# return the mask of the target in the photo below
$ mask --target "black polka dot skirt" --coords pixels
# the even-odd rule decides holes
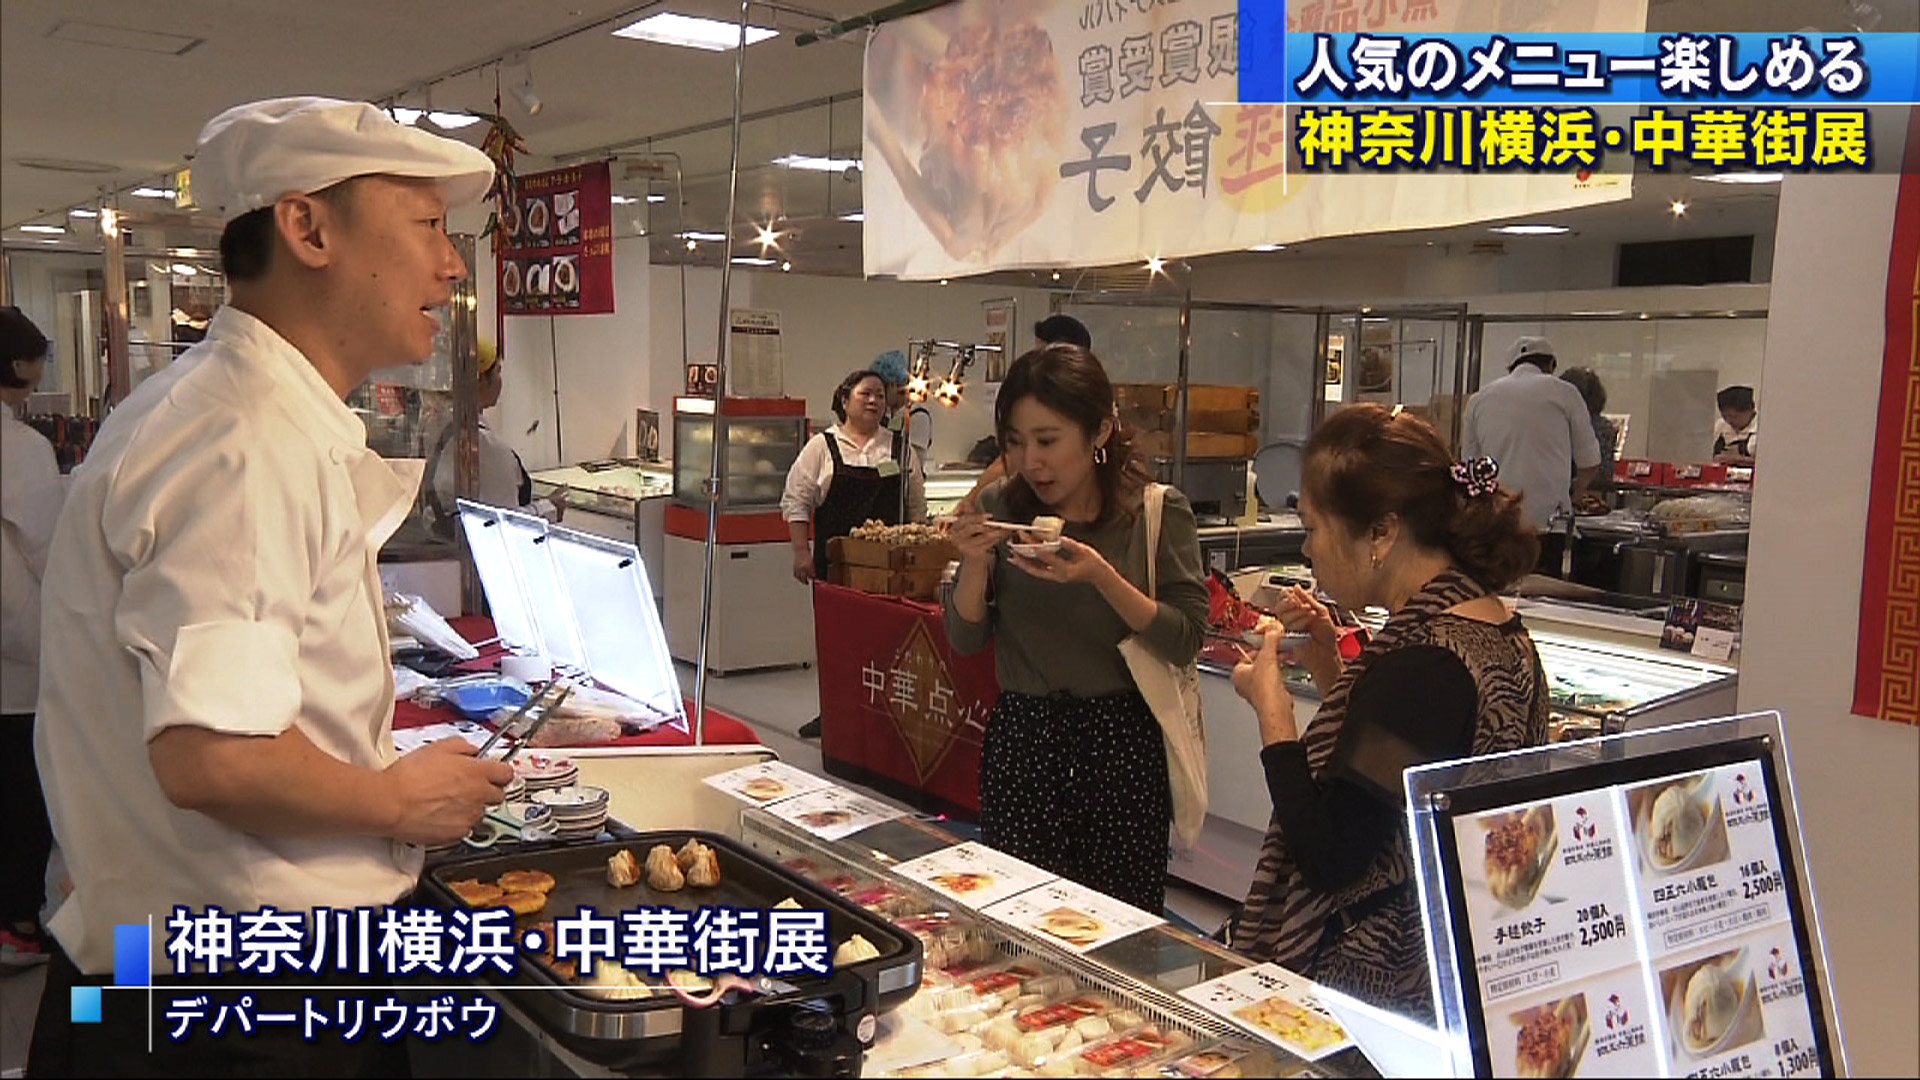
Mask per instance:
[[[1058,693],[1044,697],[1002,692],[986,726],[981,761],[982,838],[987,845],[1157,915],[1163,910],[1172,808],[1163,736],[1149,707],[1137,691],[1086,699]]]

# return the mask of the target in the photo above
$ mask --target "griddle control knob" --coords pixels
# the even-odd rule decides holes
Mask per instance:
[[[804,1004],[793,1009],[789,1015],[790,1040],[792,1048],[801,1052],[827,1050],[832,1048],[838,1036],[838,1019],[830,1012],[810,1007]]]

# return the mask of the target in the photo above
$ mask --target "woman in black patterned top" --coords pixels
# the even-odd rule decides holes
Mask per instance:
[[[1425,945],[1409,851],[1402,772],[1411,765],[1540,745],[1546,737],[1548,692],[1531,639],[1496,594],[1531,570],[1537,557],[1537,538],[1522,516],[1519,495],[1498,486],[1493,461],[1457,463],[1426,421],[1369,404],[1344,408],[1317,430],[1305,453],[1300,511],[1308,533],[1305,548],[1320,588],[1343,608],[1384,607],[1391,617],[1356,660],[1342,665],[1330,612],[1307,591],[1295,589],[1277,613],[1289,630],[1308,632],[1312,640],[1295,658],[1310,670],[1324,701],[1306,732],[1296,730],[1293,700],[1282,681],[1276,634],[1234,674],[1234,687],[1256,710],[1264,746],[1262,757],[1274,810],[1249,898],[1229,928],[1231,946],[1384,1007],[1426,1019],[1432,1010]]]

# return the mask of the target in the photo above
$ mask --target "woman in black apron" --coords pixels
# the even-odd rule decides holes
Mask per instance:
[[[883,423],[889,402],[886,379],[868,369],[851,373],[836,389],[831,406],[841,423],[814,437],[789,470],[782,506],[792,542],[795,578],[803,583],[828,580],[829,569],[828,544],[872,519],[893,525],[925,518],[924,480],[912,466],[904,432],[887,430]],[[818,717],[799,730],[800,737],[817,737],[820,723]]]

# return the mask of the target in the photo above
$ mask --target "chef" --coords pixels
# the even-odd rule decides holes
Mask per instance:
[[[103,1025],[70,1025],[70,987],[111,981],[117,925],[152,925],[153,976],[180,979],[164,949],[172,909],[295,912],[393,903],[413,890],[426,846],[459,840],[502,795],[512,771],[455,738],[400,757],[391,738],[393,686],[376,553],[411,508],[420,475],[367,449],[363,424],[342,400],[375,370],[427,360],[454,284],[468,273],[444,231],[448,208],[477,201],[491,185],[492,163],[476,149],[398,123],[367,103],[293,97],[235,106],[204,127],[193,162],[195,198],[224,216],[221,257],[231,294],[201,342],[112,411],[72,485],[47,565],[37,759],[74,889],[49,922],[54,944],[28,1075],[394,1074],[405,1069],[404,1043],[300,1039],[300,1025],[148,1045],[147,994],[102,994]]]

